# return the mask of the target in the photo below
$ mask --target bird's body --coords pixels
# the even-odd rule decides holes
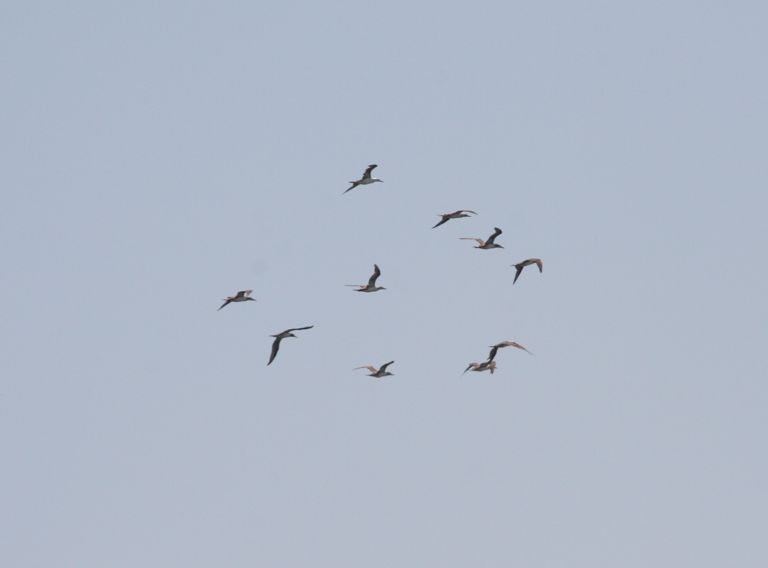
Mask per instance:
[[[481,363],[474,362],[469,364],[464,373],[470,370],[476,372],[489,371],[491,375],[495,372],[496,366],[496,362],[492,360],[488,360]]]
[[[370,365],[366,365],[358,367],[352,370],[362,369],[366,369],[371,372],[367,375],[374,377],[379,378],[387,376],[391,376],[394,374],[385,370],[385,369],[395,361],[391,361],[382,365],[378,369]]]
[[[237,292],[235,296],[229,296],[224,299],[224,302],[217,311],[228,305],[229,303],[236,302],[252,301],[256,301],[254,298],[250,297],[252,290],[245,290]]]
[[[441,220],[431,228],[435,228],[447,222],[448,220],[462,218],[471,216],[469,214],[477,215],[477,213],[473,211],[469,210],[458,210],[452,213],[440,214]]]
[[[292,332],[294,331],[311,329],[315,326],[312,325],[298,328],[291,328],[277,334],[269,336],[275,338],[272,345],[269,361],[268,361],[267,365],[271,364],[275,358],[278,352],[280,346],[280,342],[284,339],[288,337],[296,337]]]
[[[534,264],[538,266],[540,274],[543,272],[543,263],[541,259],[537,258],[530,258],[513,265],[516,269],[516,273],[513,281],[513,285],[516,282],[524,268],[527,266]]]
[[[385,287],[376,286],[376,281],[380,275],[381,272],[377,264],[374,264],[374,271],[366,285],[360,285],[356,284],[347,286],[357,287],[359,292],[374,292],[386,289]]]
[[[499,228],[495,227],[492,235],[486,240],[484,240],[479,238],[465,237],[459,239],[466,240],[475,240],[479,244],[473,248],[483,249],[504,248],[503,246],[495,243],[495,239],[504,232]]]
[[[366,185],[371,184],[377,182],[383,182],[383,180],[377,178],[373,178],[371,175],[372,171],[377,167],[377,164],[370,164],[366,169],[360,179],[348,182],[353,185],[346,190],[342,193],[346,193],[351,190],[360,185]]]

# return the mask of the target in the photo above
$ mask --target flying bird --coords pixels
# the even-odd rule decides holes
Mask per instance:
[[[383,182],[383,180],[376,178],[372,178],[371,175],[372,171],[377,167],[377,164],[370,164],[366,169],[360,179],[348,182],[352,184],[348,189],[343,192],[344,194],[353,189],[359,185],[367,185],[376,182]]]
[[[250,297],[252,290],[243,290],[238,292],[233,296],[229,296],[224,299],[224,302],[217,311],[221,310],[224,307],[233,302],[256,301],[254,298]]]
[[[366,369],[370,371],[369,376],[380,378],[386,376],[390,376],[394,375],[393,373],[386,371],[386,368],[394,362],[393,360],[382,365],[377,369],[370,365],[366,365],[358,367],[352,370],[362,369]]]
[[[492,360],[488,360],[481,363],[474,362],[469,364],[465,370],[463,374],[470,370],[477,372],[489,371],[492,375],[496,368],[496,362]]]
[[[490,349],[488,361],[492,361],[496,355],[498,349],[512,346],[518,349],[525,351],[532,355],[534,354],[517,342],[513,341],[506,340],[493,345]]]
[[[367,285],[351,284],[345,286],[358,287],[358,292],[374,292],[386,289],[385,287],[380,287],[376,286],[376,281],[380,275],[381,272],[377,264],[374,264],[374,271],[368,281]]]
[[[481,249],[504,248],[503,246],[495,243],[495,238],[502,234],[502,230],[496,226],[494,229],[494,233],[485,241],[479,238],[464,237],[459,239],[466,240],[474,240],[478,242],[478,245],[473,248]]]
[[[471,216],[469,214],[477,215],[477,213],[473,211],[469,210],[458,210],[451,213],[442,214],[438,215],[441,216],[441,220],[437,224],[432,227],[433,229],[447,222],[448,220],[462,218]]]
[[[297,337],[291,332],[302,330],[307,330],[312,328],[315,326],[311,325],[306,327],[292,328],[288,329],[280,333],[269,336],[275,338],[275,339],[272,345],[270,357],[267,365],[271,364],[275,358],[278,352],[282,339],[289,337]]]
[[[538,266],[540,274],[543,270],[543,263],[541,259],[537,258],[530,258],[513,265],[516,269],[516,273],[513,281],[513,285],[516,282],[524,268],[527,266],[534,264]]]

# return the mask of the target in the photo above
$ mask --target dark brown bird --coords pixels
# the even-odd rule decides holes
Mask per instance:
[[[504,248],[502,245],[499,245],[494,242],[497,237],[502,234],[502,230],[496,226],[494,229],[494,233],[485,241],[479,238],[459,238],[465,240],[474,240],[478,242],[478,245],[473,248],[481,249]]]
[[[513,265],[516,269],[516,273],[513,281],[513,285],[516,282],[524,268],[530,265],[535,264],[538,266],[540,274],[543,270],[543,263],[541,259],[535,258],[530,258]]]
[[[224,302],[217,311],[228,305],[230,303],[235,302],[252,301],[256,301],[254,298],[250,297],[252,290],[244,290],[242,291],[238,291],[236,295],[227,297],[224,300]]]
[[[372,171],[377,167],[377,164],[370,164],[366,169],[360,179],[348,182],[353,185],[343,192],[343,194],[353,189],[359,185],[366,185],[377,182],[383,182],[383,180],[376,178],[372,178],[371,175]]]
[[[390,376],[395,375],[392,373],[385,370],[390,365],[394,363],[394,361],[391,361],[384,364],[378,369],[370,365],[366,365],[358,367],[352,370],[362,369],[366,369],[370,371],[369,376],[380,378],[386,376]]]
[[[373,292],[386,289],[385,287],[380,287],[376,286],[376,281],[381,274],[381,272],[378,265],[374,264],[374,271],[369,280],[367,285],[345,285],[347,286],[358,287],[358,292]]]
[[[275,339],[272,345],[270,357],[267,365],[271,364],[275,358],[278,352],[282,339],[289,337],[297,337],[291,332],[301,330],[307,330],[312,328],[315,326],[311,325],[306,327],[292,328],[288,329],[282,332],[271,336],[275,338]]]
[[[433,229],[447,222],[448,220],[462,218],[471,216],[469,214],[477,215],[477,213],[473,211],[469,210],[458,210],[451,213],[442,214],[438,215],[441,216],[441,220],[437,224],[432,227]]]

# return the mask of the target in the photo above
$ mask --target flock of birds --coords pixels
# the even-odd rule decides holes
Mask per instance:
[[[478,372],[489,371],[492,375],[496,369],[496,363],[495,358],[499,349],[513,347],[533,355],[527,348],[515,341],[505,340],[491,346],[487,359],[481,362],[471,362],[463,372],[471,371]],[[292,332],[313,329],[313,325],[291,328],[270,336],[274,338],[267,365],[271,364],[276,358],[282,340],[291,337],[298,337]],[[461,237],[460,240],[475,240],[478,244],[473,248],[487,250],[504,247],[494,241],[504,232],[499,228],[494,226],[494,232],[485,240],[475,237]],[[374,271],[366,284],[350,284],[346,286],[356,287],[358,292],[369,293],[387,289],[375,284],[382,273],[379,266],[374,263]],[[372,173],[378,164],[370,164],[359,179],[350,181],[352,185],[342,193],[344,194],[359,186],[369,185],[383,180],[372,177]],[[386,369],[395,362],[391,360],[377,368],[371,365],[365,365],[354,368],[353,370],[364,369],[370,371],[368,376],[379,378],[394,375]],[[450,220],[469,217],[478,213],[465,209],[439,215],[442,219],[431,228],[436,228],[446,223]],[[253,290],[240,290],[235,295],[224,298],[224,302],[218,309],[222,309],[231,303],[255,301],[251,296]],[[525,267],[535,265],[543,273],[543,261],[538,258],[530,258],[513,265],[516,269],[513,284],[517,281]]]

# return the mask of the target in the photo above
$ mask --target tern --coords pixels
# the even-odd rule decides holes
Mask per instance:
[[[368,281],[367,285],[351,284],[345,286],[358,287],[358,292],[374,292],[386,289],[385,287],[380,287],[376,286],[376,281],[380,275],[381,272],[377,264],[374,264],[374,271]]]
[[[291,332],[301,330],[307,330],[312,328],[315,326],[311,325],[306,327],[292,328],[288,329],[280,333],[269,336],[275,338],[275,339],[272,345],[270,357],[267,365],[271,364],[275,358],[278,352],[282,339],[289,337],[297,337]]]
[[[366,369],[370,371],[369,376],[375,377],[379,378],[387,376],[391,376],[394,374],[385,370],[385,369],[395,361],[391,361],[382,365],[377,369],[370,365],[366,365],[358,367],[352,370],[362,369]]]
[[[473,248],[481,249],[504,248],[502,245],[499,245],[494,242],[497,237],[502,234],[502,230],[496,226],[494,229],[494,233],[485,241],[479,238],[465,237],[459,239],[466,240],[474,240],[478,242],[478,245]]]
[[[462,218],[471,216],[469,214],[477,215],[477,213],[473,211],[469,210],[458,210],[451,213],[440,214],[441,220],[437,224],[432,227],[433,229],[447,222],[448,220]]]
[[[366,185],[377,182],[383,182],[383,180],[376,178],[371,177],[371,173],[377,166],[377,164],[370,164],[366,169],[360,179],[348,182],[352,184],[348,189],[343,192],[344,194],[353,189],[359,185]]]
[[[492,361],[497,353],[498,349],[512,346],[518,349],[525,351],[531,355],[535,355],[520,344],[514,341],[506,340],[493,345],[490,349],[488,361]]]
[[[230,303],[235,302],[252,301],[256,301],[254,298],[250,297],[252,290],[243,290],[238,292],[233,296],[229,296],[224,299],[224,302],[217,311],[228,305]]]
[[[493,374],[496,368],[496,362],[492,360],[488,360],[481,363],[474,362],[469,364],[464,373],[470,370],[477,372],[490,371],[491,374]]]
[[[543,270],[543,263],[541,259],[537,258],[530,258],[513,265],[516,269],[516,273],[513,281],[513,285],[516,282],[524,268],[527,266],[534,264],[538,266],[540,274]]]

